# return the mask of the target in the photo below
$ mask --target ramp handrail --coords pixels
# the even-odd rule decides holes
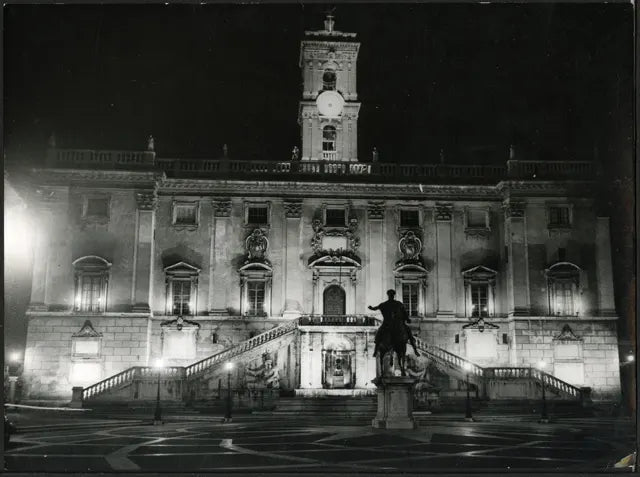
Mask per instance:
[[[533,379],[545,385],[546,387],[559,393],[564,393],[577,399],[582,399],[582,390],[550,374],[533,367],[495,367],[491,368],[485,368],[485,377],[499,379]]]

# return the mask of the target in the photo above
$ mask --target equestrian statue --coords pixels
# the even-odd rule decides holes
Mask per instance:
[[[388,300],[374,307],[368,306],[370,310],[379,310],[383,316],[383,323],[376,332],[375,341],[374,357],[378,357],[380,364],[380,369],[384,370],[383,363],[385,355],[390,352],[395,352],[397,356],[402,376],[406,376],[405,366],[406,350],[407,342],[410,342],[416,356],[419,356],[415,339],[407,324],[411,321],[402,303],[395,300],[395,290],[387,290]],[[393,358],[391,358],[391,365],[393,362]]]

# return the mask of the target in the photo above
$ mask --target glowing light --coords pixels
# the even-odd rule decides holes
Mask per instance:
[[[234,365],[232,362],[227,362],[225,365],[225,369],[229,372],[233,369]]]
[[[632,362],[636,359],[635,358],[633,354],[633,353],[629,353],[626,357],[626,361],[628,362]]]
[[[12,352],[9,358],[12,363],[15,363],[19,361],[21,356],[22,355],[18,352]]]
[[[155,360],[154,366],[159,369],[163,368],[164,365],[162,357]]]
[[[18,259],[16,260],[26,261],[30,259],[31,255],[34,232],[31,222],[25,207],[10,207],[5,209],[4,224],[4,248],[5,258]]]

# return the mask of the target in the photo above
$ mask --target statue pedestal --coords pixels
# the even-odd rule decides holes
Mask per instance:
[[[413,418],[413,387],[416,381],[413,377],[382,376],[377,378],[373,381],[377,388],[377,398],[378,404],[377,415],[372,421],[372,427],[384,429],[417,429],[417,424]]]

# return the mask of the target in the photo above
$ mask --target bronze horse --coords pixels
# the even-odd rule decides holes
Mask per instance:
[[[402,303],[394,300],[395,294],[395,290],[388,290],[387,293],[389,299],[375,307],[369,306],[369,310],[380,310],[383,315],[383,322],[376,334],[374,357],[377,356],[379,360],[381,372],[383,371],[384,356],[390,352],[395,352],[397,356],[402,376],[406,376],[405,366],[407,341],[410,341],[417,356],[419,356],[413,336],[405,323],[410,321]],[[393,366],[393,357],[391,357],[391,363]]]

